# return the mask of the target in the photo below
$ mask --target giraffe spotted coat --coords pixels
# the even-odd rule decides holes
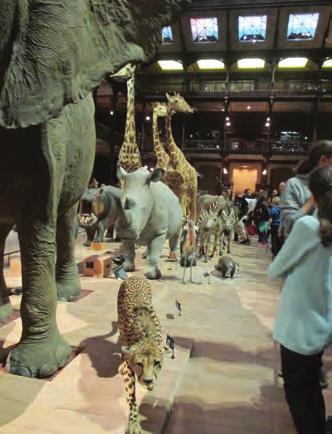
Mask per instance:
[[[136,277],[132,277],[127,280],[123,281],[119,289],[118,298],[118,321],[121,344],[122,362],[119,368],[119,373],[124,376],[125,387],[129,404],[128,434],[141,434],[140,420],[136,400],[136,379],[149,390],[153,389],[162,366],[163,358],[162,336],[160,323],[152,304],[151,287],[146,279]]]

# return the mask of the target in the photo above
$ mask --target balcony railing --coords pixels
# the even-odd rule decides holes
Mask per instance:
[[[264,154],[269,152],[267,141],[259,140],[248,141],[246,140],[235,140],[227,138],[225,147],[223,142],[220,140],[205,139],[185,140],[184,145],[184,151],[189,152],[210,153],[212,152],[232,154]],[[310,146],[310,144],[306,143],[276,142],[271,142],[271,154],[279,154],[290,155],[295,154],[302,155],[307,153]]]

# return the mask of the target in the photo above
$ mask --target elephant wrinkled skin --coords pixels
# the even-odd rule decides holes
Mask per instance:
[[[187,0],[64,0],[60,2],[45,0],[0,0],[0,253],[1,262],[5,240],[12,226],[16,224],[21,248],[23,292],[21,311],[23,329],[20,341],[9,356],[10,373],[34,377],[48,377],[65,364],[71,349],[59,333],[56,322],[56,299],[70,300],[78,296],[80,287],[76,266],[73,258],[74,226],[78,201],[88,183],[92,170],[95,145],[94,109],[91,92],[100,82],[104,74],[113,73],[128,62],[148,61],[155,53],[161,39],[161,28],[169,23],[187,2]],[[11,310],[9,299],[3,276],[3,262],[0,266],[0,322],[7,318]]]

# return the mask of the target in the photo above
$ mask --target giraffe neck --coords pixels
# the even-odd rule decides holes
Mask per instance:
[[[129,78],[127,82],[127,104],[126,125],[124,139],[121,149],[121,154],[138,154],[139,156],[139,151],[136,140],[135,110],[135,87],[134,76]]]
[[[159,167],[165,170],[167,170],[169,161],[170,158],[164,149],[163,145],[162,145],[159,137],[158,118],[154,110],[153,115],[153,141],[155,153],[157,158],[157,162]]]
[[[177,146],[173,137],[171,125],[171,117],[170,115],[165,117],[166,125],[167,141],[170,155],[171,163],[174,167],[175,168],[177,168],[183,164],[184,160],[186,161],[184,156],[181,150]]]

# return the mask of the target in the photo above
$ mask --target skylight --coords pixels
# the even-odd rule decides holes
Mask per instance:
[[[216,59],[201,59],[197,61],[198,66],[200,70],[209,70],[213,69],[216,70],[220,70],[224,69],[224,62],[220,60]]]
[[[261,16],[239,16],[239,40],[242,42],[249,42],[253,43],[266,41],[266,35],[267,15]]]
[[[306,65],[308,61],[308,59],[303,57],[289,57],[291,58],[286,58],[279,61],[278,67],[281,68],[304,68]]]
[[[183,71],[183,66],[182,62],[173,60],[159,60],[158,63],[160,67],[163,71]]]
[[[319,13],[310,13],[308,14],[290,14],[289,17],[287,35],[287,40],[291,41],[295,41],[312,40],[315,35],[319,17]]]
[[[165,44],[173,43],[174,41],[173,37],[172,30],[171,26],[167,26],[162,29],[162,43]]]
[[[265,64],[265,62],[263,59],[257,58],[244,58],[246,59],[241,59],[237,62],[239,70],[240,69],[260,69],[264,68]]]
[[[198,43],[216,42],[219,38],[218,21],[216,17],[211,18],[191,18],[190,21],[192,34],[193,42]]]
[[[332,58],[330,59],[325,60],[322,66],[324,68],[332,68]]]

